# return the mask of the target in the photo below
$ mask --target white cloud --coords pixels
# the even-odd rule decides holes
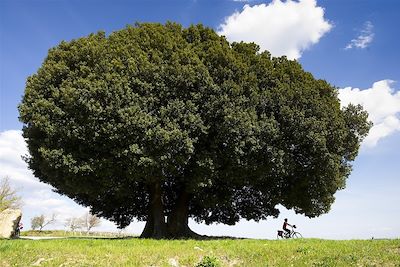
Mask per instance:
[[[28,150],[25,141],[22,136],[22,132],[18,130],[7,130],[9,131],[0,132],[0,177],[9,176],[10,180],[14,185],[19,187],[23,186],[27,186],[36,189],[49,187],[44,184],[39,182],[36,178],[34,178],[31,171],[27,169],[26,163],[22,160],[22,156],[28,155]]]
[[[282,2],[281,0],[273,0],[269,5],[263,4],[251,6],[246,4],[241,12],[236,12],[226,18],[224,23],[220,25],[218,33],[227,37],[228,41],[237,41],[254,42],[260,45],[261,50],[269,50],[273,56],[280,56],[285,55],[290,59],[296,59],[300,58],[303,51],[307,49],[312,45],[318,42],[321,37],[330,30],[332,26],[328,21],[324,19],[324,9],[317,6],[316,0],[306,0],[294,1],[290,0]]]
[[[373,24],[369,21],[368,21],[364,23],[364,27],[360,32],[357,38],[351,40],[349,44],[345,47],[345,51],[346,50],[354,48],[359,48],[363,49],[369,46],[369,44],[373,41],[374,35],[373,28]]]
[[[371,147],[375,146],[379,140],[397,131],[400,131],[400,120],[399,116],[400,110],[400,91],[396,92],[392,85],[394,82],[390,80],[380,80],[382,81],[375,82],[371,88],[362,90],[358,88],[347,87],[339,90],[339,96],[342,106],[346,106],[350,103],[357,104],[361,104],[369,112],[369,118],[374,124],[364,142],[366,146]]]

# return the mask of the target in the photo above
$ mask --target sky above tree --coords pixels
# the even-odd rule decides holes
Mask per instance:
[[[113,1],[43,0],[1,0],[0,8],[0,176],[9,176],[12,184],[19,189],[25,203],[23,220],[27,226],[33,215],[59,213],[60,222],[70,216],[81,216],[86,210],[70,200],[53,193],[48,185],[39,182],[32,175],[20,157],[28,153],[20,131],[22,126],[18,119],[17,106],[23,94],[26,78],[37,71],[49,49],[63,40],[67,41],[102,30],[108,34],[135,22],[158,22],[175,21],[185,26],[201,23],[214,29],[230,41],[256,42],[263,50],[268,50],[275,56],[285,55],[289,58],[297,60],[317,78],[324,79],[338,88],[342,106],[351,103],[363,105],[374,125],[362,146],[359,156],[354,163],[353,172],[348,180],[346,189],[338,192],[330,213],[313,220],[284,210],[278,219],[272,219],[258,223],[242,221],[236,226],[213,225],[209,226],[192,223],[191,228],[199,233],[264,238],[273,238],[285,217],[297,224],[306,236],[330,238],[400,237],[400,208],[394,204],[400,202],[400,181],[397,163],[400,159],[400,94],[398,82],[400,77],[397,25],[397,15],[400,10],[400,3],[395,0],[371,1],[354,0],[250,1],[212,0],[182,1],[135,1],[117,0]],[[136,233],[141,233],[143,224],[133,223],[127,229]],[[112,223],[104,222],[101,228],[105,230],[116,230]]]

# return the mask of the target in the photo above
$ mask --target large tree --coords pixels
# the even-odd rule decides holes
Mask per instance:
[[[39,71],[28,78],[24,97],[19,107],[21,120],[24,124],[23,132],[30,150],[29,166],[40,180],[53,186],[57,192],[68,196],[80,204],[90,207],[92,213],[115,222],[121,229],[129,224],[133,218],[147,222],[142,237],[166,238],[193,237],[197,236],[188,228],[188,217],[207,224],[216,222],[233,225],[242,218],[255,221],[278,215],[277,204],[312,217],[328,212],[337,190],[343,188],[362,140],[370,128],[365,110],[358,106],[349,106],[341,109],[336,88],[304,71],[299,63],[282,57],[275,58],[252,43],[230,43],[211,29],[198,25],[185,28],[173,23],[163,25],[146,23],[130,26],[107,36],[102,32],[60,44],[50,50]]]

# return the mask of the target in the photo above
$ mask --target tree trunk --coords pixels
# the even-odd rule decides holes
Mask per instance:
[[[190,195],[185,190],[181,190],[174,206],[165,223],[165,216],[162,198],[162,191],[160,183],[156,183],[150,186],[150,198],[148,215],[145,227],[141,235],[142,238],[153,238],[157,239],[168,238],[193,238],[198,239],[203,237],[201,236],[191,230],[188,225],[188,219]]]
[[[190,195],[183,190],[178,197],[177,201],[173,209],[169,215],[167,219],[167,223],[168,233],[170,238],[194,238],[199,239],[201,236],[191,230],[188,225],[188,219],[189,207]]]
[[[151,238],[160,239],[168,237],[167,226],[166,221],[165,223],[164,209],[162,201],[162,192],[161,185],[158,181],[150,186],[150,197],[148,214],[148,218],[144,229],[141,235],[142,238]]]

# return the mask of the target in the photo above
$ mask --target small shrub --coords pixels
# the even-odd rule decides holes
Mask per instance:
[[[198,263],[197,263],[196,267],[217,267],[221,266],[217,259],[217,258],[210,256],[206,256]]]

